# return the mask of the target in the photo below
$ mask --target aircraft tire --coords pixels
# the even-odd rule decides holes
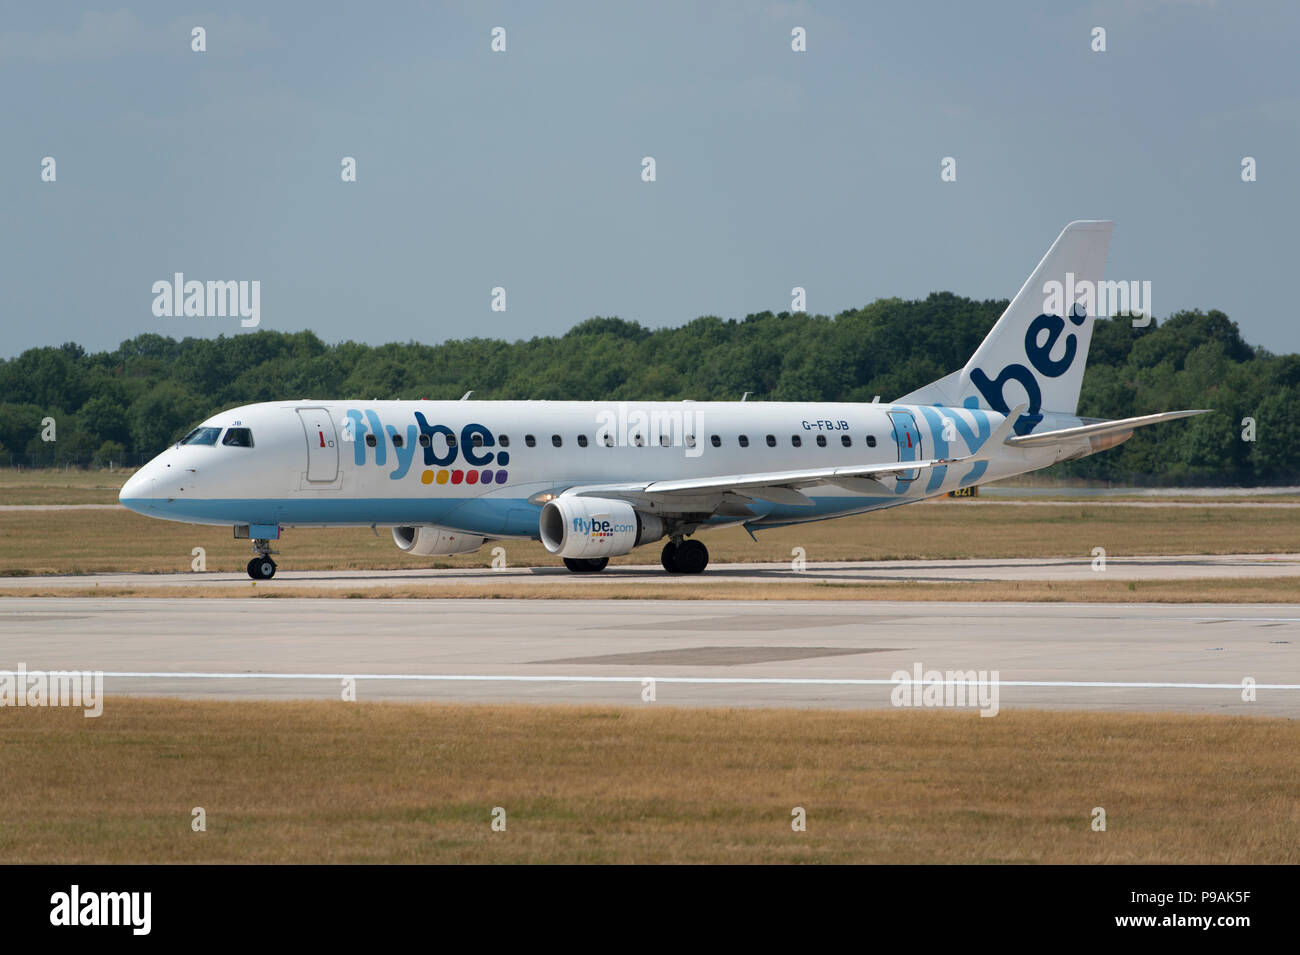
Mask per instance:
[[[707,566],[709,559],[707,547],[700,540],[690,539],[682,542],[677,549],[674,559],[677,573],[688,574],[698,574],[703,572]]]
[[[677,565],[677,555],[679,548],[678,543],[671,540],[666,542],[661,553],[661,563],[665,570],[670,573],[679,573]]]
[[[608,558],[579,559],[575,558],[563,558],[564,564],[568,570],[574,573],[590,573],[603,571],[608,563]]]
[[[249,561],[246,569],[249,577],[255,580],[265,580],[270,579],[274,576],[276,569],[276,564],[270,557],[256,557]]]

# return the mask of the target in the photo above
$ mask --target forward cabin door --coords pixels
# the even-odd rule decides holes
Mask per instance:
[[[307,446],[307,481],[314,483],[332,483],[337,479],[339,468],[338,443],[334,425],[327,410],[322,408],[297,409],[305,434]]]
[[[922,448],[921,435],[911,412],[889,412],[889,416],[893,424],[894,436],[898,449],[898,462],[916,461],[922,459]],[[898,480],[902,482],[914,480],[919,474],[919,468],[902,473]]]

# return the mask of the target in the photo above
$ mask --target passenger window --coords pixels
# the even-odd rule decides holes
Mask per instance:
[[[816,436],[816,442],[819,447],[827,447],[827,440],[825,435],[820,434]]]
[[[418,440],[421,447],[426,448],[430,447],[431,443],[430,437],[428,434],[422,433]]]
[[[696,445],[696,440],[694,434],[687,434],[684,438],[684,443],[687,448],[694,448]]]
[[[867,435],[865,440],[868,447],[876,447],[876,438],[872,435]]]
[[[605,447],[613,447],[615,443],[613,435],[607,432],[606,432],[603,439],[603,443]]]
[[[671,439],[670,435],[666,434],[661,434],[659,438],[659,443],[661,447],[669,447]]]
[[[793,447],[801,447],[801,437],[798,435],[791,435],[791,442]]]
[[[530,434],[525,436],[525,443],[527,447],[534,447],[536,443],[536,438]]]
[[[852,446],[851,437],[846,434],[841,436],[841,442],[843,446],[847,448]]]
[[[579,434],[577,437],[577,442],[579,446],[584,448],[588,446],[588,437],[584,434]]]
[[[253,441],[250,428],[231,428],[228,429],[222,442],[223,446],[244,447],[253,447]]]
[[[501,448],[508,448],[510,443],[507,435],[502,434],[498,436],[498,442]]]
[[[483,435],[479,433],[475,433],[473,436],[472,441],[474,447],[479,448],[483,447],[484,439]]]
[[[365,434],[365,442],[368,447],[373,448],[377,446],[377,441],[376,436],[372,433]]]
[[[776,447],[776,439],[774,435],[768,434],[766,437],[766,442],[767,446],[772,447]]]
[[[554,447],[558,448],[562,446],[562,440],[561,436],[557,434],[553,434],[551,438],[551,442]]]
[[[399,434],[392,434],[392,442],[395,448],[403,448],[403,437]]]
[[[716,447],[720,447],[722,442],[720,436],[716,434],[713,434],[710,439],[712,446]]]
[[[738,442],[739,446],[743,448],[749,446],[749,440],[747,436],[742,434],[738,436]]]
[[[639,433],[635,433],[632,437],[632,442],[633,446],[640,447],[644,446],[644,442],[642,437]]]

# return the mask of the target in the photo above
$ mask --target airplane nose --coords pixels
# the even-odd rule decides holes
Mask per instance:
[[[119,502],[130,509],[141,513],[153,509],[155,496],[154,486],[156,482],[149,472],[150,468],[146,467],[138,471],[125,482],[119,493]]]

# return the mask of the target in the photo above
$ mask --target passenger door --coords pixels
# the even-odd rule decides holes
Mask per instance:
[[[922,460],[922,448],[921,435],[911,412],[888,412],[893,424],[894,436],[898,449],[898,460],[902,462]],[[897,480],[904,482],[914,480],[919,474],[919,469],[914,469],[901,474]]]
[[[327,410],[322,408],[297,409],[305,434],[307,445],[307,481],[314,483],[332,483],[337,479],[339,467],[338,444],[334,425]]]

